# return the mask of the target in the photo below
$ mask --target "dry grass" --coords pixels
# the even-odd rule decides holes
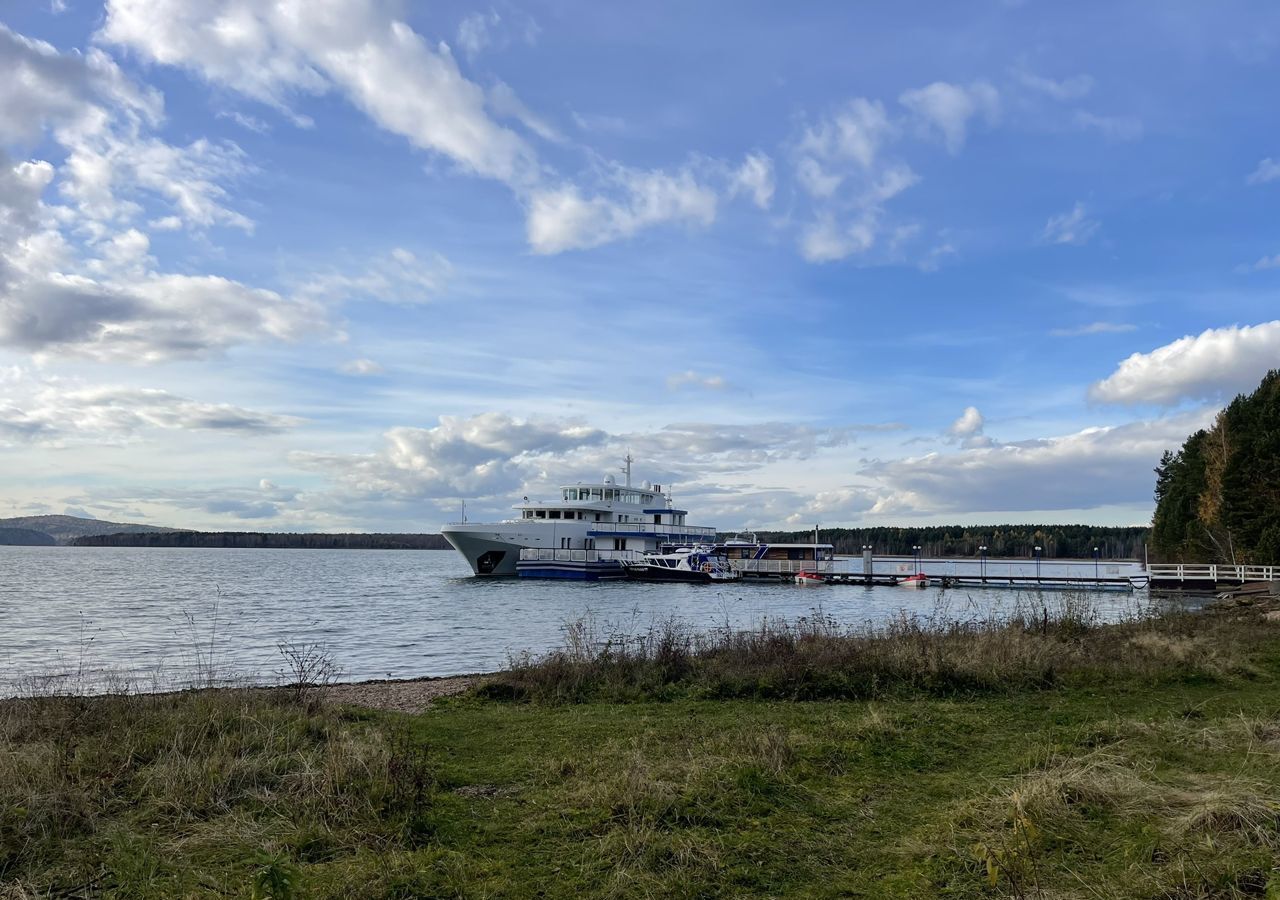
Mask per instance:
[[[821,615],[790,622],[767,620],[749,631],[724,628],[702,633],[670,620],[638,633],[597,630],[590,620],[577,621],[568,629],[565,646],[543,656],[520,658],[481,690],[489,698],[552,702],[623,701],[687,696],[708,698],[867,699],[909,692],[942,695],[1054,686],[1066,678],[1120,675],[1127,677],[1215,679],[1249,672],[1248,651],[1259,640],[1257,628],[1228,615],[1163,615],[1109,625],[1098,624],[1081,601],[1066,597],[1053,606],[1024,603],[1011,617],[957,622],[946,616],[902,616],[881,627],[847,627]]]
[[[242,874],[254,869],[254,854],[285,851],[318,857],[401,840],[432,795],[432,779],[411,748],[397,746],[394,734],[372,730],[336,711],[291,702],[290,695],[256,690],[223,690],[164,695],[30,698],[0,702],[0,883],[23,886],[39,876],[41,892],[93,891],[97,877],[105,870],[178,893],[194,886],[182,860],[217,859]]]

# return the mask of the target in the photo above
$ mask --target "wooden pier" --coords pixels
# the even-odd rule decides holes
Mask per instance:
[[[878,557],[865,556],[828,559],[730,559],[730,564],[744,579],[759,580],[793,581],[799,572],[816,573],[827,584],[858,586],[896,586],[917,573],[927,576],[930,588],[998,588],[1028,590],[1090,590],[1129,591],[1147,586],[1147,574],[1138,563],[1130,561],[1005,559],[985,558],[948,558]]]
[[[1150,586],[1157,589],[1203,592],[1213,592],[1230,589],[1251,582],[1280,582],[1280,566],[1253,566],[1177,564],[1153,564],[1149,566]]]

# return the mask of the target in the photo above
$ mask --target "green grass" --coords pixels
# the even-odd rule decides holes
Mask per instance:
[[[644,666],[672,663],[671,655],[618,660],[587,652],[524,669],[507,676],[488,696],[446,701],[417,717],[308,705],[268,692],[224,691],[147,697],[30,699],[0,703],[0,897],[78,896],[519,897],[1280,897],[1280,628],[1255,616],[1218,615],[1133,626],[1023,629],[1017,637],[985,628],[926,647],[920,665],[959,677],[920,678],[893,662],[857,699],[778,699],[813,680],[795,654],[831,665],[869,654],[894,662],[898,649],[867,644],[814,650],[812,634],[763,658],[691,654],[660,678]],[[723,680],[771,687],[724,698]],[[1048,659],[1054,675],[1028,680]]]

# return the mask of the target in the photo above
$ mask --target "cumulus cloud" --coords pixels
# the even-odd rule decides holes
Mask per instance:
[[[219,355],[233,345],[272,339],[289,341],[329,329],[324,309],[311,301],[286,298],[271,290],[253,288],[222,277],[151,274],[139,280],[122,282],[53,273],[41,278],[31,278],[14,285],[0,299],[0,343],[32,352],[60,351],[104,361],[151,363],[178,358],[201,358]]]
[[[384,434],[384,447],[377,452],[358,456],[335,454],[295,453],[290,456],[295,465],[328,473],[345,490],[364,496],[374,495],[398,499],[466,497],[491,497],[514,491],[527,476],[528,458],[543,454],[559,454],[605,441],[606,433],[577,423],[519,420],[500,413],[488,413],[466,418],[442,416],[434,428],[395,427]]]
[[[709,226],[717,215],[717,193],[702,182],[687,168],[673,174],[657,170],[643,170],[615,167],[609,180],[608,195],[585,196],[577,186],[570,184],[534,191],[529,200],[527,235],[530,246],[539,254],[552,254],[574,249],[584,249],[631,237],[642,229],[659,223],[680,222],[696,226]]]
[[[999,92],[987,82],[977,81],[966,86],[942,82],[935,82],[922,88],[907,91],[900,95],[899,100],[925,128],[939,134],[949,152],[954,155],[963,149],[971,120],[980,120],[992,124],[1000,117]]]
[[[1280,253],[1274,255],[1262,257],[1253,264],[1252,269],[1256,271],[1262,271],[1271,269],[1280,268]]]
[[[1085,205],[1081,202],[1077,202],[1070,211],[1050,217],[1041,233],[1040,237],[1043,242],[1054,244],[1082,245],[1088,242],[1095,234],[1100,226],[1099,221],[1088,218]]]
[[[947,429],[947,435],[960,443],[961,447],[968,449],[994,446],[996,442],[990,437],[984,434],[985,420],[980,411],[974,406],[968,406],[963,412]]]
[[[162,390],[121,387],[66,388],[56,383],[44,383],[23,399],[10,396],[0,399],[0,434],[14,440],[56,444],[72,441],[113,441],[129,438],[146,429],[203,430],[250,434],[279,432],[300,425],[301,419],[252,410],[228,404],[201,402]]]
[[[775,186],[772,160],[765,154],[756,152],[748,155],[741,166],[731,175],[729,191],[730,196],[736,197],[740,194],[750,197],[753,203],[761,209],[769,208],[774,194]]]
[[[877,463],[867,467],[861,473],[886,486],[875,506],[875,513],[971,513],[979,511],[1007,511],[1077,509],[1149,501],[1152,483],[1151,468],[1166,449],[1177,449],[1189,434],[1212,419],[1210,410],[1107,428],[1091,428],[1059,437]]]
[[[1261,160],[1256,168],[1246,179],[1247,183],[1251,185],[1259,185],[1280,179],[1280,161],[1268,157]]]
[[[815,205],[813,218],[801,227],[799,243],[802,256],[810,262],[829,262],[867,253],[876,247],[886,229],[885,203],[920,181],[919,176],[905,163],[887,156],[885,147],[898,136],[900,128],[891,121],[882,103],[857,97],[805,129],[794,147],[796,180]],[[886,245],[886,252],[896,252],[898,247]]]
[[[1253,389],[1268,370],[1280,367],[1280,320],[1252,326],[1231,326],[1207,330],[1196,336],[1186,336],[1147,353],[1135,353],[1123,361],[1113,374],[1091,386],[1088,396],[1098,402],[1131,405],[1143,404],[1172,405],[1188,400],[1220,400],[1236,393]]]

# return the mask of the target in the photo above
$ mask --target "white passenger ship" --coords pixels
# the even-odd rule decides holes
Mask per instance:
[[[663,494],[662,486],[646,482],[637,488],[631,485],[631,456],[624,459],[625,484],[619,485],[611,474],[596,482],[561,486],[558,501],[530,501],[527,497],[513,508],[519,511],[519,517],[498,523],[453,523],[440,530],[443,536],[465,557],[475,574],[590,580],[627,577],[626,563],[641,560],[646,552],[660,552],[674,547],[715,542],[715,528],[686,525],[687,511],[676,508],[669,494]]]

